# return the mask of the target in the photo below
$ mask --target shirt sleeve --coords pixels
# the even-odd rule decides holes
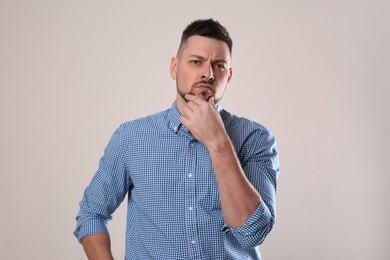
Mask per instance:
[[[275,222],[276,204],[276,194],[277,178],[280,172],[279,165],[278,153],[275,139],[271,132],[264,128],[254,132],[246,139],[238,156],[241,162],[244,171],[248,179],[261,195],[261,201],[258,206],[244,225],[238,228],[234,229],[225,225],[225,230],[232,233],[241,245],[250,248],[260,245],[271,230]]]
[[[84,237],[99,233],[108,233],[107,224],[112,218],[113,213],[123,200],[130,186],[130,180],[127,173],[125,159],[123,150],[121,134],[122,130],[122,126],[114,132],[109,142],[99,163],[99,167],[95,175],[86,189],[85,189],[83,197],[80,203],[80,210],[76,218],[77,224],[74,234],[80,242]]]

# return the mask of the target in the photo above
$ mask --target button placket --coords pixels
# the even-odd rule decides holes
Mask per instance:
[[[185,214],[187,234],[188,241],[190,248],[189,252],[192,259],[198,259],[200,255],[200,252],[198,240],[197,225],[195,208],[196,204],[196,192],[195,188],[196,184],[195,172],[196,166],[196,141],[192,140],[188,143],[188,157],[187,172],[185,180],[185,185],[186,189],[185,196],[185,205],[186,209]]]

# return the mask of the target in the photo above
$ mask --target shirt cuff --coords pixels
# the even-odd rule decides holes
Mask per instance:
[[[271,230],[274,223],[274,218],[265,203],[262,200],[259,205],[254,212],[246,222],[243,226],[235,229],[230,227],[226,224],[224,225],[223,230],[226,232],[231,232],[240,244],[248,248],[252,248],[261,244],[267,235]]]
[[[108,234],[107,224],[103,221],[99,219],[87,219],[89,220],[84,220],[79,224],[74,233],[75,237],[76,236],[80,243],[84,237],[100,233],[103,233]]]

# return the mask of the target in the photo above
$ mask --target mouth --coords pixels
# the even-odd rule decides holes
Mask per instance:
[[[196,88],[200,89],[203,92],[212,92],[213,88],[213,86],[209,84],[205,83],[200,83],[196,85]]]
[[[200,81],[193,84],[191,89],[188,93],[199,97],[207,101],[211,96],[214,96],[214,92],[216,88],[214,85],[204,81]],[[184,98],[184,92],[182,96],[187,102],[189,101]]]

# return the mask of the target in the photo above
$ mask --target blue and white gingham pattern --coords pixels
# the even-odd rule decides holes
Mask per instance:
[[[83,237],[97,233],[108,233],[107,223],[128,192],[128,207],[126,245],[126,259],[225,259],[261,259],[259,246],[273,226],[275,217],[275,195],[277,176],[279,172],[278,154],[274,137],[266,128],[254,122],[235,116],[220,108],[218,108],[247,178],[261,194],[262,201],[243,227],[234,229],[225,224],[221,209],[217,184],[208,151],[204,145],[193,138],[186,128],[179,121],[180,116],[174,102],[170,109],[147,117],[122,124],[114,133],[100,161],[99,168],[85,192],[80,205],[80,211],[77,217],[76,237],[81,241]]]

